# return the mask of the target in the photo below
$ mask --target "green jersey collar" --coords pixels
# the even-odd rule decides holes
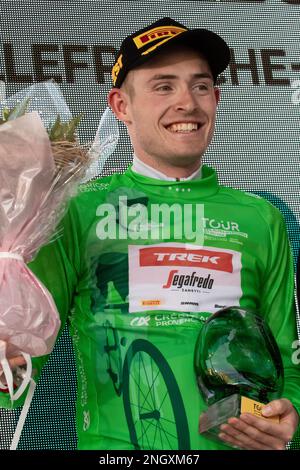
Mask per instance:
[[[162,194],[162,190],[166,190],[166,195],[179,198],[180,199],[195,199],[195,197],[211,196],[218,192],[219,186],[216,171],[212,168],[205,165],[202,166],[202,178],[190,180],[178,181],[171,181],[161,180],[142,175],[132,171],[131,164],[127,170],[126,170],[124,175],[140,187],[147,186],[147,192],[158,193],[163,196]]]

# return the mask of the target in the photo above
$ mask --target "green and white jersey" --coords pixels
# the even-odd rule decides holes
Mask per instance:
[[[283,395],[300,407],[300,371],[292,362],[292,344],[296,337],[295,313],[293,309],[293,268],[288,241],[282,217],[278,210],[261,198],[218,185],[216,171],[204,165],[202,179],[174,182],[157,180],[134,173],[130,167],[122,176],[118,174],[89,183],[72,202],[63,222],[62,237],[42,249],[31,267],[52,293],[64,322],[71,311],[71,330],[76,352],[78,384],[77,409],[77,429],[80,449],[224,449],[228,447],[200,435],[198,431],[199,416],[207,408],[197,386],[193,363],[195,343],[205,320],[220,308],[233,305],[253,309],[265,317],[275,336],[281,351],[285,370],[285,385]],[[38,371],[43,359],[34,359]]]

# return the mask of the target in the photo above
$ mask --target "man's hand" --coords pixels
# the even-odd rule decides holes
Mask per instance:
[[[14,383],[19,386],[19,380],[17,376],[18,367],[25,365],[26,365],[26,362],[23,356],[15,356],[17,357],[9,358],[8,361],[9,365],[13,375]],[[0,368],[0,378],[2,385],[6,386],[6,379],[1,365]]]
[[[23,356],[15,356],[17,357],[9,358],[8,361],[9,365],[12,371],[18,367],[22,366],[26,364],[26,361]],[[2,366],[0,366],[0,376],[2,373]]]
[[[17,367],[20,366],[27,364],[23,356],[16,356],[18,357],[10,358],[8,361],[10,366],[12,370]]]
[[[287,444],[292,438],[297,428],[299,417],[291,402],[287,399],[283,398],[271,402],[264,406],[262,413],[264,417],[279,416],[280,422],[276,423],[259,418],[247,413],[242,413],[239,419],[235,417],[228,419],[227,424],[220,425],[220,432],[219,436],[223,441],[241,449],[256,450],[285,450]]]

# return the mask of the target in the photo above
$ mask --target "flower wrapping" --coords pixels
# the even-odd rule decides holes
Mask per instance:
[[[65,178],[61,178],[61,184],[59,184],[49,139],[38,113],[34,112],[0,125],[0,289],[0,338],[6,345],[6,358],[14,357],[24,352],[32,356],[44,355],[51,351],[60,326],[59,316],[51,295],[26,265],[48,239],[53,231],[58,207],[65,198],[66,189],[64,183]],[[12,259],[10,255],[18,255]]]
[[[30,380],[32,368],[30,358],[51,353],[60,325],[59,315],[50,293],[27,266],[42,246],[48,243],[63,215],[69,200],[75,194],[79,183],[88,181],[101,173],[105,162],[117,145],[119,134],[118,127],[110,110],[106,109],[101,119],[94,142],[89,152],[86,145],[79,145],[76,132],[81,115],[71,119],[71,114],[64,99],[55,83],[50,81],[34,85],[3,102],[3,117],[0,121],[0,389],[8,388],[12,401],[21,396]],[[8,360],[23,355],[26,371],[20,383],[20,373],[13,374],[10,365]],[[13,388],[13,375],[19,385],[15,394]],[[43,126],[52,122],[47,132]]]

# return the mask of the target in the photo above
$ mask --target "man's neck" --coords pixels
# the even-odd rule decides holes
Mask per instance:
[[[162,180],[175,181],[198,179],[200,179],[202,174],[201,167],[201,163],[199,163],[199,167],[194,171],[188,172],[187,171],[186,176],[182,177],[169,176],[169,175],[154,168],[141,160],[134,154],[133,159],[132,171],[140,174],[144,176]]]

